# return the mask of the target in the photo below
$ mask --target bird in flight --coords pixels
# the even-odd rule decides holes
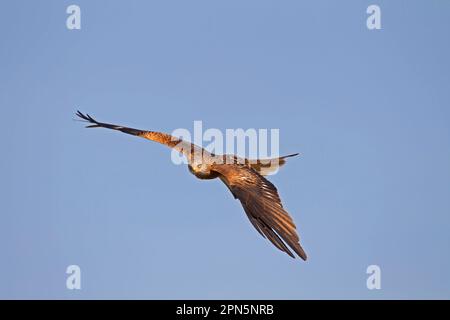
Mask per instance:
[[[296,227],[288,212],[284,209],[275,186],[263,176],[274,172],[286,162],[286,158],[298,155],[294,154],[272,159],[260,159],[252,160],[227,154],[218,156],[194,144],[161,132],[141,130],[122,126],[99,122],[89,115],[77,111],[76,115],[88,123],[87,128],[106,128],[137,136],[160,143],[178,151],[186,157],[189,171],[199,179],[211,179],[218,178],[228,187],[235,199],[240,201],[247,216],[252,224],[261,235],[271,241],[273,245],[295,259],[292,249],[301,259],[306,260],[307,256],[299,242],[299,237],[296,231]]]

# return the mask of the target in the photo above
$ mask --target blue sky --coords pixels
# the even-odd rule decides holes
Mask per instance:
[[[450,298],[450,165],[450,3],[446,1],[201,1],[6,1],[0,12],[0,105],[2,109],[0,204],[0,298],[61,298],[214,299],[218,298],[311,299]],[[302,153],[269,179],[276,184],[285,206],[296,221],[309,261],[292,260],[261,238],[249,223],[241,207],[220,181],[199,181],[185,167],[172,164],[168,148],[147,141],[107,130],[88,130],[73,120],[76,108],[94,115],[100,120],[134,127],[169,132],[177,128],[193,129],[193,121],[202,120],[205,128],[280,128],[280,153]],[[369,31],[366,27],[366,8],[375,2],[382,8],[382,30]],[[66,290],[66,267],[74,263],[82,267],[82,290]],[[67,6],[74,3],[82,8],[82,30],[67,30],[65,23]],[[372,264],[381,266],[382,290],[366,289],[366,267]]]

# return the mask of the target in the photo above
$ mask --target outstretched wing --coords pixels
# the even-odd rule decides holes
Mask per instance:
[[[214,164],[212,170],[218,172],[222,181],[228,186],[235,198],[239,199],[251,223],[263,237],[267,237],[277,248],[295,258],[288,246],[304,260],[308,258],[299,242],[299,237],[296,231],[296,227],[292,219],[283,207],[276,188],[272,183],[259,174],[254,170],[244,165]]]
[[[117,125],[99,122],[97,121],[88,114],[84,114],[79,111],[75,114],[82,119],[91,124],[86,126],[88,128],[106,128],[119,131],[147,139],[153,141],[160,143],[176,150],[184,154],[187,158],[189,162],[195,152],[202,152],[202,149],[195,145],[191,143],[184,141],[173,136],[165,133],[153,131],[149,131],[131,128]]]

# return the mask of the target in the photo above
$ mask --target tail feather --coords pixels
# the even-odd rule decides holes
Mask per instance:
[[[286,158],[293,157],[299,155],[299,153],[293,153],[295,154],[290,154],[288,155],[270,159],[257,159],[256,162],[254,161],[250,163],[250,166],[260,174],[264,176],[275,174],[281,166],[283,166],[286,162]]]

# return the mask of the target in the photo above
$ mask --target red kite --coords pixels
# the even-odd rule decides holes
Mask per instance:
[[[141,130],[110,124],[98,122],[88,115],[77,111],[77,116],[90,123],[86,128],[95,128],[99,127],[111,129],[155,141],[174,149],[186,156],[190,172],[200,179],[209,179],[220,178],[229,189],[235,198],[240,201],[251,223],[262,236],[269,239],[276,247],[293,258],[295,257],[290,248],[302,259],[306,260],[307,256],[299,242],[299,237],[296,231],[296,227],[288,212],[284,209],[275,186],[263,176],[275,171],[286,162],[286,158],[298,155],[293,154],[277,158],[261,160],[251,160],[233,155],[225,155],[217,156],[194,144],[177,138],[165,133]]]

